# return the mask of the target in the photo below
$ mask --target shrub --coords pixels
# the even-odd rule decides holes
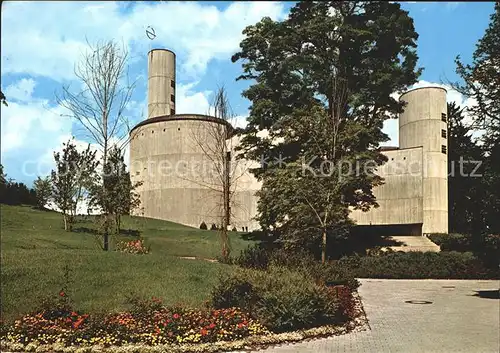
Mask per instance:
[[[457,233],[447,234],[438,233],[429,235],[429,238],[435,243],[440,246],[441,251],[456,251],[463,252],[472,251],[474,247],[472,240],[472,236],[468,235],[460,234]]]
[[[231,262],[239,266],[245,268],[262,269],[267,269],[270,259],[270,251],[262,247],[258,245],[249,246],[240,252],[239,256],[233,258]]]
[[[279,266],[283,266],[298,271],[319,284],[325,284],[329,285],[338,284],[347,284],[351,289],[355,289],[359,286],[359,282],[350,274],[346,268],[324,264],[314,258],[312,254],[306,251],[290,251],[282,249],[276,249],[274,250],[256,245],[242,250],[238,257],[232,259],[232,263],[241,266],[239,267],[263,270],[267,269],[270,265]]]
[[[210,230],[217,230],[218,229],[216,225],[213,223],[212,224]]]
[[[452,234],[432,234],[428,237],[434,242],[440,246],[441,251],[473,252],[477,257],[483,261],[486,267],[494,269],[498,268],[499,263],[500,245],[500,235],[489,234],[487,235],[467,235],[454,233]]]
[[[205,222],[203,222],[201,223],[199,228],[202,230],[207,230],[208,228]]]
[[[446,252],[437,253],[429,252],[396,252],[378,256],[370,256],[362,257],[356,256],[346,257],[333,262],[334,267],[338,267],[344,271],[350,273],[359,278],[381,278],[404,279],[469,279],[498,278],[498,270],[487,269],[480,260],[475,257],[472,253]]]
[[[216,308],[227,308],[233,306],[241,307],[245,312],[249,312],[271,331],[278,332],[309,328],[326,324],[338,322],[344,320],[344,312],[340,307],[337,299],[332,290],[325,286],[317,284],[303,273],[298,271],[276,266],[271,266],[265,271],[260,271],[249,269],[239,269],[228,277],[220,278],[219,282],[213,290],[211,304]]]

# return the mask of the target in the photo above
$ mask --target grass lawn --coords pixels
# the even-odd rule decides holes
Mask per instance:
[[[2,319],[8,320],[34,309],[44,296],[58,292],[64,282],[64,267],[69,265],[70,273],[69,294],[73,297],[77,308],[89,312],[122,310],[126,308],[126,297],[134,294],[146,297],[156,296],[162,298],[168,304],[184,303],[193,306],[201,306],[209,297],[209,293],[218,276],[232,270],[230,266],[198,260],[179,259],[178,256],[192,256],[208,258],[215,258],[220,252],[219,238],[216,231],[204,231],[164,221],[134,217],[123,217],[122,226],[130,234],[112,238],[112,244],[118,240],[135,239],[138,233],[144,238],[147,245],[151,245],[151,253],[147,255],[125,254],[113,251],[105,252],[100,249],[92,220],[76,223],[74,232],[65,232],[62,228],[62,216],[56,212],[35,210],[27,206],[12,206],[0,205],[1,224],[1,303]],[[240,233],[231,233],[231,245],[234,254],[252,243]]]

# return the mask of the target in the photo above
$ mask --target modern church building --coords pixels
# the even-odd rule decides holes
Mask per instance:
[[[226,131],[226,147],[230,154],[231,168],[231,228],[254,230],[260,227],[253,218],[257,213],[258,198],[255,194],[260,188],[260,184],[249,171],[256,163],[236,159],[234,148],[238,143],[238,137],[231,136],[232,126],[226,121],[211,116],[195,114],[175,114],[176,58],[174,52],[163,49],[154,49],[148,53],[148,118],[132,128],[130,139],[130,168],[133,181],[143,181],[138,190],[141,200],[141,209],[138,214],[148,217],[172,221],[197,228],[202,222],[220,224],[223,199],[221,188],[221,175],[214,166],[220,150],[220,134],[212,132]],[[380,207],[364,212],[355,209],[350,215],[360,226],[384,229],[398,235],[417,235],[448,232],[447,157],[447,115],[446,92],[442,87],[416,88],[399,97],[408,103],[399,118],[399,147],[386,147],[381,150],[388,158],[387,162],[378,169],[378,174],[385,179],[385,184],[373,189]]]

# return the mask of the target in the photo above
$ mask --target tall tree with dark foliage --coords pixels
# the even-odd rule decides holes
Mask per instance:
[[[349,206],[366,210],[377,204],[371,188],[383,182],[374,172],[386,159],[376,148],[389,138],[382,130],[384,120],[397,117],[404,105],[391,97],[391,93],[404,90],[416,81],[422,69],[417,68],[416,41],[418,37],[411,19],[398,3],[368,2],[301,1],[294,6],[285,20],[277,22],[266,18],[244,30],[245,38],[240,44],[241,50],[232,57],[233,62],[242,61],[243,73],[238,79],[253,80],[252,85],[242,94],[251,101],[248,125],[243,132],[241,150],[246,158],[264,162],[252,172],[263,182],[258,209],[260,223],[264,229],[272,231],[290,246],[302,247],[307,244],[312,250],[323,249],[323,261],[326,238],[345,234],[350,225]],[[372,161],[371,167],[345,171],[342,166]],[[315,173],[302,173],[305,159],[314,161],[306,165]],[[318,179],[318,174],[327,176]]]

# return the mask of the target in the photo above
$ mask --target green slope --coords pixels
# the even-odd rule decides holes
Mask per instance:
[[[36,307],[41,297],[57,292],[63,283],[64,266],[69,266],[71,277],[70,291],[78,308],[87,311],[113,311],[125,309],[126,296],[133,294],[162,297],[169,304],[183,303],[198,306],[208,299],[210,290],[218,275],[232,269],[228,266],[203,261],[181,259],[177,256],[189,256],[213,258],[219,254],[220,246],[217,232],[200,230],[165,221],[124,216],[123,227],[129,235],[122,235],[118,238],[114,237],[112,243],[120,240],[133,239],[139,234],[151,248],[151,253],[147,255],[122,254],[114,251],[106,252],[100,250],[95,233],[95,223],[91,220],[76,223],[74,232],[65,232],[62,228],[61,214],[50,211],[39,211],[26,206],[11,206],[1,205],[0,211],[1,243],[1,280],[2,318],[8,320]],[[237,253],[252,242],[243,239],[242,233],[231,233],[232,252]]]

